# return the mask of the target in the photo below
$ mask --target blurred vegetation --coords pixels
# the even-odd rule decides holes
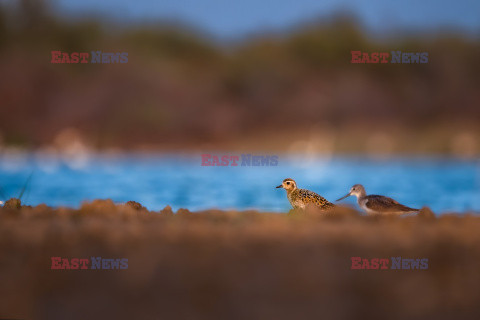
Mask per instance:
[[[394,152],[448,153],[455,148],[474,155],[480,148],[480,122],[479,41],[448,33],[398,37],[382,40],[369,38],[352,16],[338,16],[306,24],[278,34],[262,34],[229,44],[216,42],[210,37],[185,27],[161,24],[155,25],[120,25],[93,18],[77,19],[57,16],[46,1],[22,0],[14,7],[0,6],[0,136],[7,145],[20,145],[34,148],[50,145],[62,130],[75,127],[90,147],[99,149],[111,147],[131,148],[235,148],[286,149],[297,140],[309,140],[312,134],[333,141],[333,151],[350,152],[366,152],[365,140],[381,135]],[[395,50],[406,52],[429,52],[428,64],[350,64],[352,49],[367,52],[389,52]],[[128,64],[50,64],[51,54],[55,50],[70,52],[129,52]]]

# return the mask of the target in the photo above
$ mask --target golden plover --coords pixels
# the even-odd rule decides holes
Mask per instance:
[[[297,188],[296,182],[292,179],[288,178],[283,180],[282,184],[276,187],[285,189],[287,193],[287,197],[290,203],[294,209],[305,209],[307,206],[312,205],[322,210],[327,210],[333,208],[335,205],[331,203],[317,193],[304,189]]]
[[[356,184],[351,188],[349,193],[343,197],[337,200],[338,201],[342,200],[352,195],[357,197],[357,201],[359,206],[369,214],[405,214],[414,213],[419,211],[419,209],[414,209],[406,206],[399,203],[395,200],[391,198],[379,195],[367,195],[364,187],[360,184]]]

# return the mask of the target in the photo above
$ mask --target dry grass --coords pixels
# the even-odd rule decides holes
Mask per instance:
[[[84,204],[79,210],[64,208],[53,209],[45,206],[0,209],[0,318],[51,319],[353,319],[480,319],[480,281],[480,217],[472,215],[449,215],[436,218],[425,209],[419,217],[364,217],[348,209],[323,215],[317,213],[286,215],[252,212],[228,212],[211,210],[197,213],[181,210],[174,214],[168,207],[160,212],[149,212],[138,204],[116,205],[107,200]],[[128,258],[129,270],[51,270],[51,256],[82,258],[100,256],[106,258]],[[429,270],[350,270],[352,255],[367,258],[429,258]]]

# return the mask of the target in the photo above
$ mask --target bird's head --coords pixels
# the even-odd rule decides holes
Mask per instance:
[[[365,188],[360,184],[354,184],[356,185],[352,186],[348,194],[347,193],[344,197],[340,198],[337,200],[335,201],[339,201],[344,199],[350,196],[362,197],[363,196],[366,194]]]
[[[290,192],[296,189],[297,188],[296,183],[293,179],[289,178],[285,179],[284,179],[281,185],[280,185],[275,188],[282,188]]]

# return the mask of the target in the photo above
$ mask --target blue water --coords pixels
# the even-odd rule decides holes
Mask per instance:
[[[426,158],[418,159],[371,160],[364,158],[340,158],[308,160],[300,158],[288,158],[280,155],[278,166],[266,167],[202,167],[200,156],[183,157],[165,156],[92,156],[73,161],[67,161],[51,157],[41,157],[31,154],[12,157],[2,157],[0,161],[0,184],[6,197],[17,196],[29,175],[33,174],[23,200],[26,204],[34,205],[45,203],[51,206],[67,206],[78,207],[83,201],[101,198],[110,198],[117,202],[132,200],[138,201],[151,210],[159,210],[170,204],[173,209],[184,208],[195,210],[211,208],[257,209],[263,211],[285,212],[290,209],[284,190],[275,188],[286,177],[294,178],[300,187],[312,190],[332,201],[346,194],[354,183],[363,183],[368,193],[388,195],[411,207],[430,206],[436,213],[476,211],[480,213],[480,162]],[[355,205],[354,198],[348,198],[344,203]]]

